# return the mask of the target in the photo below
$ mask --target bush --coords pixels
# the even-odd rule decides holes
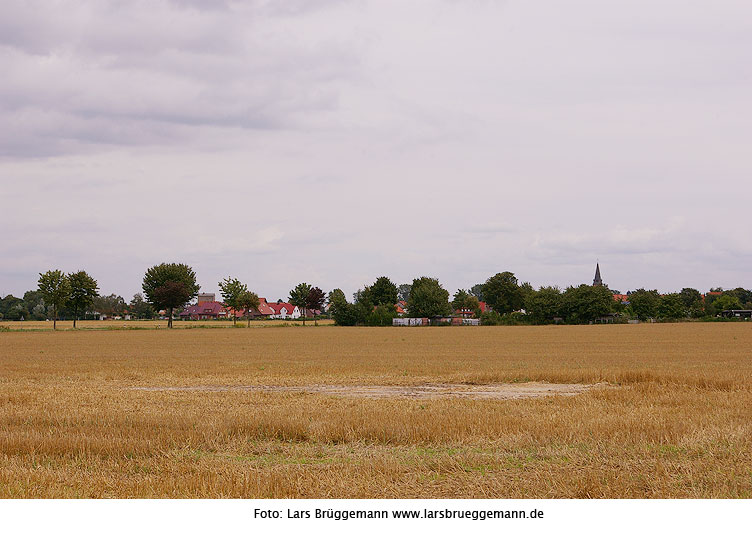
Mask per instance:
[[[480,321],[481,319],[481,325],[501,325],[503,320],[501,315],[494,311],[488,311],[481,314]]]
[[[369,326],[391,326],[393,318],[398,317],[394,305],[380,305],[376,307],[367,315],[365,323]]]

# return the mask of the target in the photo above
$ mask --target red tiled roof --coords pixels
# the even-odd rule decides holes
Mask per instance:
[[[273,314],[277,315],[282,313],[282,309],[285,309],[287,314],[289,315],[293,313],[295,307],[291,303],[271,303],[268,305],[273,312]]]
[[[214,301],[215,302],[203,302],[200,304],[193,305],[184,310],[180,315],[185,316],[204,315],[217,316],[226,311],[222,303]]]

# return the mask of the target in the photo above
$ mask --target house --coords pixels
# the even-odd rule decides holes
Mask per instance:
[[[625,304],[629,304],[629,296],[625,294],[613,294],[613,298],[616,302]]]
[[[268,305],[273,312],[270,318],[275,319],[297,319],[301,317],[301,313],[298,307],[280,300],[276,303],[271,303]]]
[[[255,310],[251,310],[250,313],[251,318],[262,318],[260,319],[270,318],[274,313],[273,309],[270,307],[265,298],[259,298],[259,307]],[[234,314],[236,318],[240,318],[245,316],[245,310],[233,310],[232,308],[228,308],[228,314],[230,318]]]
[[[179,315],[181,319],[199,320],[224,319],[228,317],[228,312],[222,303],[214,301],[206,301],[199,304],[189,306]]]
[[[407,305],[406,301],[399,301],[395,306],[398,316],[404,316],[406,313],[407,309]]]

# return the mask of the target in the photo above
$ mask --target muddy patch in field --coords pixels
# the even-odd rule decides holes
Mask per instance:
[[[601,383],[592,385],[580,384],[554,384],[538,382],[508,383],[477,385],[455,384],[431,384],[412,386],[367,385],[359,386],[324,385],[284,386],[260,385],[236,386],[194,386],[172,387],[134,387],[133,390],[152,391],[196,392],[224,392],[239,391],[275,393],[284,392],[331,395],[345,397],[384,398],[406,398],[421,399],[444,398],[493,399],[501,400],[510,399],[533,398],[554,395],[572,396],[594,388],[607,386]]]

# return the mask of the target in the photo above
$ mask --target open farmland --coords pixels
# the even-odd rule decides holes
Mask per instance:
[[[750,497],[752,493],[752,325],[737,323],[527,327],[389,328],[310,327],[306,328],[0,332],[0,497],[531,497]],[[531,382],[587,386],[568,394],[501,399],[454,396],[410,397],[411,388],[492,388],[482,386]],[[349,387],[361,392],[390,387],[394,395],[339,395]]]

